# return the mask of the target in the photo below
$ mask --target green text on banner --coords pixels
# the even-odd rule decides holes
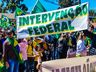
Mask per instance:
[[[82,4],[66,8],[55,10],[52,11],[39,13],[27,15],[19,16],[17,16],[17,38],[21,38],[32,37],[40,36],[48,34],[55,34],[69,32],[78,31],[87,29],[88,25],[88,3],[84,3]]]

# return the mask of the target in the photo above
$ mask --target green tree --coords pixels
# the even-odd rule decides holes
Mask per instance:
[[[73,1],[71,0],[59,0],[59,4],[61,8],[63,8],[68,7],[73,5]]]
[[[28,9],[25,4],[22,4],[23,0],[2,0],[1,4],[0,5],[0,13],[6,13],[11,12],[9,13],[14,13],[14,11],[16,10],[16,6],[17,7],[24,11],[25,13]]]
[[[82,2],[79,0],[78,1],[72,0],[59,0],[59,4],[61,8],[69,7],[75,5],[80,4]]]
[[[92,23],[96,22],[96,11],[92,9],[90,10],[89,11],[89,15],[90,21],[94,22]]]
[[[89,10],[89,16],[96,16],[96,14],[95,10],[91,9],[93,10]]]

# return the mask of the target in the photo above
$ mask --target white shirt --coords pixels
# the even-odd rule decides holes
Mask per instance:
[[[86,49],[84,42],[84,40],[78,40],[77,43],[77,49],[76,54],[79,54]]]

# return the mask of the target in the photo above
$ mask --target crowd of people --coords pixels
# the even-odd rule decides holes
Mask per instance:
[[[75,32],[64,33],[52,35],[47,35],[43,36],[26,38],[20,39],[16,39],[16,33],[13,24],[13,27],[9,30],[10,29],[4,30],[1,27],[0,30],[0,60],[4,65],[3,69],[2,67],[2,72],[39,72],[41,69],[41,65],[43,61],[55,60],[56,59],[61,59],[75,57],[79,57],[92,55],[96,55],[96,36],[93,32],[94,28],[94,26],[90,25],[88,29],[88,30],[81,31]]]

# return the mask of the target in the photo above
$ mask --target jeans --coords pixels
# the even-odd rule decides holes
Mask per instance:
[[[34,59],[32,57],[28,57],[27,64],[27,72],[34,72]]]
[[[24,72],[27,72],[27,61],[28,60],[24,61]]]
[[[38,72],[38,69],[36,67],[38,63],[37,61],[34,61],[34,72]]]
[[[25,60],[24,62],[19,64],[19,72],[27,72],[27,61]]]
[[[2,53],[0,53],[0,61],[2,58]]]
[[[19,72],[19,62],[15,60],[9,59],[11,60],[8,60],[9,65],[8,72]]]
[[[92,47],[89,49],[89,55],[96,55],[96,48]]]

